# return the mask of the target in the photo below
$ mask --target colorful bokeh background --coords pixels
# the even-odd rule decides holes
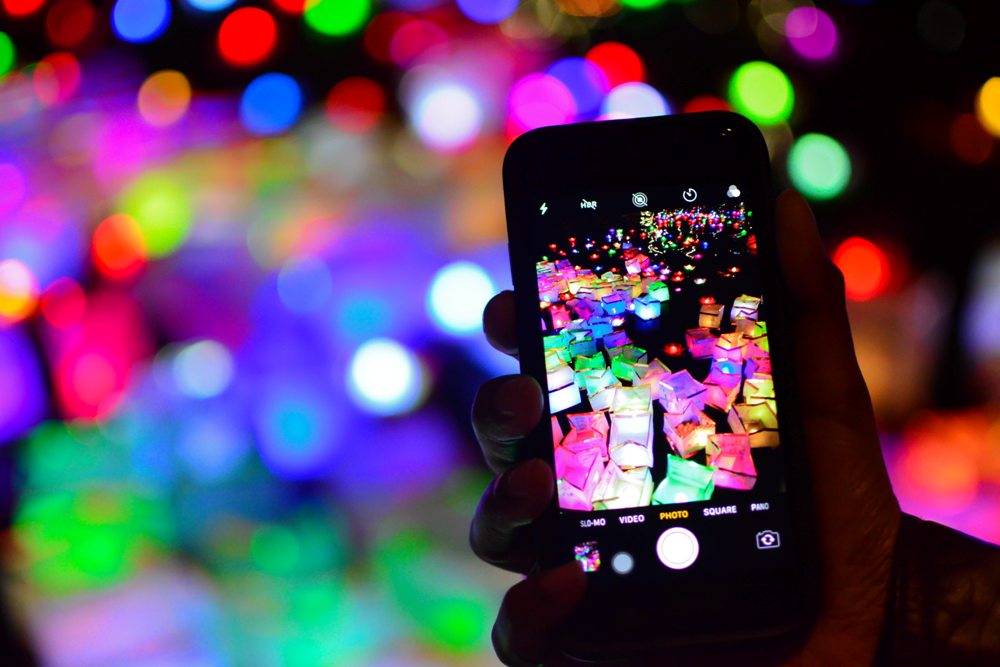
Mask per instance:
[[[466,545],[468,519],[488,478],[466,419],[478,382],[517,367],[481,340],[480,311],[492,292],[509,285],[500,176],[502,153],[516,135],[541,125],[732,107],[757,122],[769,141],[776,177],[812,198],[826,239],[846,277],[858,353],[875,401],[892,479],[905,509],[1000,543],[1000,243],[996,197],[1000,111],[996,3],[967,1],[797,0],[116,0],[0,0],[0,482],[4,595],[13,627],[45,665],[495,665],[488,636],[500,595],[516,579],[475,562]],[[671,156],[649,155],[652,170]]]

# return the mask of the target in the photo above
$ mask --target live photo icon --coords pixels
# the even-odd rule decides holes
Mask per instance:
[[[769,530],[765,530],[757,533],[756,536],[757,549],[771,549],[780,547],[780,536],[778,532]]]

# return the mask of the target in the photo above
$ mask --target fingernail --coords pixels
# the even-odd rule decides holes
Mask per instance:
[[[568,592],[574,592],[582,586],[586,576],[580,564],[575,560],[543,574],[539,582],[542,592],[548,597],[566,597]]]

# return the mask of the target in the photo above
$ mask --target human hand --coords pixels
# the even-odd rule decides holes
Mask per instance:
[[[822,611],[805,642],[786,665],[869,665],[875,657],[886,612],[893,553],[901,516],[882,458],[870,398],[856,360],[846,310],[842,276],[825,251],[809,206],[799,194],[788,190],[778,198],[775,212],[779,264],[790,293],[790,323],[805,439],[813,487],[824,583]],[[498,475],[485,491],[471,526],[470,540],[475,553],[486,562],[530,576],[506,592],[492,635],[499,658],[507,665],[564,662],[551,642],[554,630],[568,617],[585,593],[586,578],[575,562],[543,573],[533,572],[538,552],[528,529],[549,503],[554,490],[553,471],[540,459],[526,460],[520,442],[543,416],[543,389],[529,376],[513,375],[490,380],[482,386],[473,406],[473,425],[488,464]],[[517,356],[513,292],[497,294],[484,311],[484,330],[492,345],[503,352]],[[768,658],[740,653],[740,659],[758,662]]]

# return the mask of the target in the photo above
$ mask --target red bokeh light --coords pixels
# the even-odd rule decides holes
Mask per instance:
[[[386,107],[386,96],[379,84],[372,80],[362,77],[351,77],[336,84],[331,91],[326,101],[326,112],[331,124],[346,131],[355,132],[366,132],[376,126]]]
[[[614,87],[624,83],[645,80],[645,66],[636,52],[626,45],[618,42],[605,42],[591,48],[586,55],[586,59],[599,67],[604,73],[608,80],[610,87]]]
[[[390,50],[393,38],[400,27],[413,20],[411,16],[403,12],[393,11],[385,11],[374,17],[365,29],[362,41],[367,52],[377,61],[390,64],[394,62]]]
[[[307,7],[308,6],[312,5],[315,0],[272,0],[273,4],[279,9],[287,13],[295,15],[302,15]]]
[[[861,237],[852,237],[847,239],[839,246],[834,254],[834,262],[844,275],[846,294],[848,298],[857,301],[865,301],[880,295],[889,283],[890,275],[890,268],[888,256],[881,248],[872,242]]]
[[[218,39],[218,47],[222,58],[232,65],[246,67],[257,65],[264,61],[274,50],[277,38],[277,28],[274,18],[265,10],[254,7],[245,7],[236,10],[226,17],[219,28]]]
[[[27,16],[37,11],[44,4],[45,0],[2,0],[3,7],[9,16],[22,17]]]
[[[731,108],[726,101],[718,97],[710,95],[701,95],[693,98],[686,103],[683,109],[683,113],[689,113],[709,111],[730,111]]]
[[[92,242],[92,257],[95,266],[100,273],[112,279],[126,279],[136,274],[145,265],[146,255],[145,243],[140,229],[133,219],[123,214],[117,214],[109,217],[100,223],[94,231]]]
[[[85,315],[87,302],[85,292],[77,282],[70,278],[63,277],[52,282],[41,295],[39,306],[43,318],[52,326],[59,329],[67,329],[80,323]]]
[[[55,47],[67,49],[76,47],[83,43],[91,33],[94,27],[96,19],[96,12],[92,4],[87,0],[59,0],[50,7],[45,18],[45,28],[48,39]]]
[[[71,53],[57,52],[44,57],[36,66],[33,73],[33,85],[39,101],[46,107],[55,105],[66,101],[75,93],[79,86],[81,74],[81,69],[78,61]]]
[[[949,137],[952,150],[964,162],[974,165],[982,164],[989,159],[993,152],[994,143],[993,138],[985,129],[973,113],[965,113],[958,116],[953,120],[949,129]]]
[[[431,21],[421,20],[413,20],[406,23],[398,28],[392,37],[389,47],[389,51],[392,62],[401,66],[409,64],[419,57],[435,47],[445,44],[448,40],[448,36],[444,29]]]

